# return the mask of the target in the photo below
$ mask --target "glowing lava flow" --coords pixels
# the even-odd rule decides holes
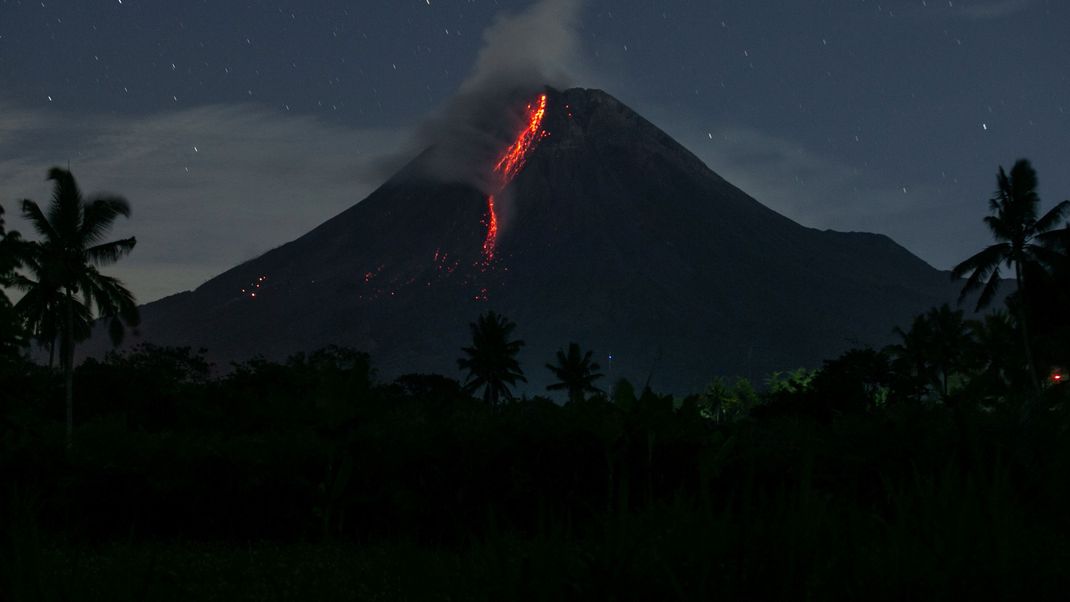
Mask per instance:
[[[547,95],[543,94],[538,98],[538,106],[528,105],[528,126],[519,133],[515,141],[506,150],[495,166],[494,171],[501,174],[502,187],[508,184],[521,170],[530,153],[545,134],[539,130],[546,110]]]
[[[540,140],[548,134],[541,127],[547,104],[547,94],[541,94],[535,103],[527,105],[527,115],[528,125],[519,133],[514,141],[501,155],[493,170],[498,177],[496,193],[488,195],[488,204],[487,233],[483,244],[484,268],[488,267],[494,257],[498,227],[498,221],[495,206],[495,194],[505,188],[522,169],[528,158]]]
[[[493,258],[498,230],[497,216],[495,208],[494,195],[488,195],[488,210],[487,233],[482,247],[484,256],[484,265],[488,264]]]

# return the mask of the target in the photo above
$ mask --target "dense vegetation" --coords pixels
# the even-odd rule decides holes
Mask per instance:
[[[1052,594],[1069,585],[1064,566],[1070,559],[1065,501],[1070,493],[1069,387],[1049,384],[1032,421],[1020,422],[1023,394],[988,395],[991,366],[964,359],[946,373],[942,349],[857,350],[826,364],[820,371],[775,376],[761,394],[746,382],[715,381],[703,394],[676,400],[618,382],[610,394],[559,403],[535,397],[489,405],[444,376],[413,375],[378,384],[365,355],[335,348],[284,362],[250,361],[222,378],[210,379],[206,362],[188,349],[145,348],[82,364],[74,374],[81,407],[73,453],[65,453],[61,380],[46,369],[29,365],[5,373],[0,471],[6,475],[4,584],[22,598],[157,598],[298,598],[344,592],[422,598],[583,597],[690,597],[704,594],[845,597],[878,590],[889,599],[970,591],[985,597],[1011,597],[1025,587]],[[910,356],[928,377],[895,368]],[[968,335],[965,356],[980,356],[980,343]]]
[[[6,299],[0,299],[0,475],[0,598],[9,599],[453,599],[887,599],[1063,597],[1070,582],[1070,514],[1070,385],[1062,384],[1070,358],[1070,277],[1065,228],[1054,222],[1038,234],[1042,252],[1010,254],[1019,289],[998,309],[974,321],[950,306],[934,308],[898,332],[898,343],[883,349],[854,349],[813,369],[774,374],[760,383],[715,378],[702,393],[676,398],[621,382],[604,384],[590,353],[570,343],[544,366],[520,366],[515,359],[526,326],[489,312],[472,323],[473,344],[458,352],[458,377],[412,374],[387,383],[376,377],[373,357],[333,347],[278,363],[258,359],[214,373],[199,350],[145,346],[86,361],[69,374],[29,362],[22,354],[31,334]],[[557,378],[549,397],[514,397],[524,370],[547,369]],[[71,447],[67,447],[65,398],[72,389],[78,398]],[[973,259],[962,269],[987,288],[992,269]],[[999,181],[1017,198],[1013,182],[1028,179],[1018,166]],[[17,262],[0,255],[0,277],[10,279]],[[19,246],[26,242],[0,229],[0,245]]]

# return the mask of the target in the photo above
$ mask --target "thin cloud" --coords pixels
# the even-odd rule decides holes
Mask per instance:
[[[126,281],[142,303],[197,286],[222,271],[295,238],[362,199],[382,182],[378,161],[384,153],[397,149],[406,132],[388,129],[351,129],[306,117],[281,114],[252,105],[216,105],[136,118],[95,117],[79,118],[21,109],[22,119],[0,119],[0,205],[7,209],[8,225],[31,237],[31,229],[18,216],[17,201],[24,197],[46,203],[51,192],[44,175],[52,165],[70,166],[85,192],[110,191],[122,194],[132,203],[133,217],[116,223],[114,237],[137,235],[139,243],[132,255],[109,270]],[[4,114],[11,107],[0,102]]]

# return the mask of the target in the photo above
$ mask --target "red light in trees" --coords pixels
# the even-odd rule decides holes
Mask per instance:
[[[1065,371],[1061,368],[1056,368],[1052,370],[1049,376],[1049,379],[1052,384],[1060,384],[1066,380],[1066,376]]]

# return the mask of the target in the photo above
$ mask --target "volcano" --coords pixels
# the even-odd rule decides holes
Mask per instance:
[[[478,185],[434,175],[435,147],[426,150],[362,201],[299,238],[221,274],[195,289],[143,306],[139,341],[206,348],[217,366],[258,355],[273,359],[334,344],[368,351],[382,377],[429,371],[459,377],[455,360],[469,340],[468,323],[491,308],[517,323],[516,335],[527,342],[519,358],[535,394],[551,377],[542,366],[572,340],[592,350],[610,380],[625,377],[663,391],[696,392],[717,375],[760,377],[771,371],[813,366],[853,346],[888,344],[895,326],[907,324],[914,314],[955,297],[949,278],[883,235],[806,228],[767,208],[722,178],[669,136],[605,92],[587,89],[549,90],[528,99],[514,137],[488,165],[490,184]]]

